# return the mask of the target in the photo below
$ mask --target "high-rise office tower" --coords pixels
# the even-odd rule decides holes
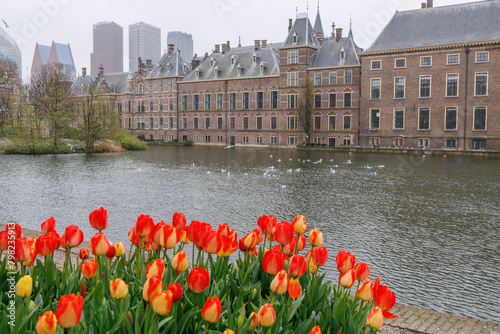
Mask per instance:
[[[15,61],[18,67],[19,77],[22,77],[22,61],[21,52],[15,41],[0,27],[0,57],[10,59]]]
[[[100,22],[93,25],[93,52],[91,55],[91,75],[95,77],[99,74],[99,67],[102,65],[104,69],[104,73],[108,73],[123,72],[123,28],[114,22]]]
[[[168,33],[167,38],[167,44],[174,44],[174,51],[180,51],[180,54],[184,60],[191,60],[193,57],[193,42],[192,35],[179,31],[173,31]]]
[[[129,26],[129,51],[130,71],[133,72],[137,71],[138,67],[138,58],[140,57],[143,63],[151,59],[153,64],[157,64],[161,55],[161,29],[143,22],[139,22]]]

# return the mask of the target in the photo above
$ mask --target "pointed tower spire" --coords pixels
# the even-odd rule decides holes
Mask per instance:
[[[350,13],[350,27],[348,36],[351,38],[353,37],[352,30],[352,13]]]
[[[238,48],[239,48],[243,47],[241,45],[241,36],[239,36],[239,41]]]
[[[317,35],[319,32],[323,37],[324,35],[324,33],[321,19],[319,9],[319,0],[318,1],[318,7],[317,14],[314,26],[314,35]]]

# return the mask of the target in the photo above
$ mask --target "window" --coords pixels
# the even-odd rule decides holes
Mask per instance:
[[[373,60],[375,61],[371,61],[371,69],[373,70],[377,70],[381,69],[381,61],[379,60]]]
[[[143,84],[139,84],[138,87],[138,94],[144,94],[144,91]]]
[[[197,129],[199,128],[199,124],[198,121],[199,123],[198,117],[194,117],[193,120],[193,129]]]
[[[315,108],[321,108],[321,94],[315,94],[314,99],[315,97]]]
[[[187,119],[188,118],[184,117],[182,119],[182,129],[186,129],[187,127]]]
[[[150,117],[149,120],[149,128],[152,129],[153,129],[153,117]]]
[[[199,110],[199,95],[193,95],[193,110]]]
[[[159,92],[163,92],[163,80],[159,80]]]
[[[420,60],[420,66],[431,66],[432,62],[432,58],[429,56],[424,56],[426,57],[421,57]]]
[[[476,139],[474,140],[473,141],[473,148],[476,149],[486,149],[486,140],[480,140]]]
[[[211,135],[206,135],[205,138],[205,142],[209,143],[211,141],[210,136]]]
[[[349,115],[344,115],[344,124],[343,129],[346,130],[350,130],[351,128],[351,116]]]
[[[173,91],[173,79],[169,79],[169,91]]]
[[[159,129],[163,129],[163,117],[159,117]]]
[[[396,59],[395,62],[395,68],[405,68],[406,66],[406,59],[402,58],[404,59]]]
[[[153,110],[154,108],[154,104],[153,99],[150,99],[149,102],[149,110],[150,112],[155,110]]]
[[[458,74],[448,74],[447,77],[447,92],[446,96],[449,97],[454,97],[458,96]]]
[[[314,129],[317,130],[321,130],[321,116],[314,116]]]
[[[222,143],[223,141],[223,136],[222,135],[218,135],[217,137],[217,141],[218,143]]]
[[[457,107],[447,107],[445,111],[445,130],[456,130],[457,128]]]
[[[319,86],[320,85],[322,84],[322,73],[320,72],[315,72],[315,85]]]
[[[262,136],[257,136],[256,139],[256,143],[258,144],[262,144]]]
[[[277,129],[277,116],[271,116],[271,124],[270,128],[273,130]]]
[[[287,136],[287,144],[290,145],[297,145],[297,137],[293,136],[289,136],[288,138]]]
[[[340,53],[340,60],[344,60],[345,58],[345,51],[341,50]]]
[[[171,96],[169,99],[169,110],[172,110],[170,111],[174,110],[174,106],[173,99]],[[187,99],[187,96],[186,97]]]
[[[278,107],[278,92],[276,91],[271,91],[271,108],[273,109],[277,109]]]
[[[402,138],[393,138],[393,146],[396,147],[403,147],[404,145],[404,139]]]
[[[143,118],[137,118],[137,121],[138,129],[145,129],[145,119]]]
[[[198,142],[199,140],[199,139],[198,135],[193,135],[193,142]]]
[[[138,100],[137,103],[137,112],[145,112],[144,101],[145,100]]]
[[[429,147],[429,139],[425,138],[419,138],[418,141],[418,146],[421,148],[425,148]]]
[[[489,52],[477,52],[476,55],[476,62],[488,62],[489,60]]]
[[[205,117],[205,129],[210,129],[210,117]]]
[[[229,119],[230,123],[230,129],[235,129],[235,119],[237,119],[233,116],[232,115]]]
[[[394,109],[394,130],[404,130],[404,109],[402,108],[398,108]]]
[[[405,78],[403,77],[396,77],[395,79],[394,94],[394,98],[397,99],[404,99],[405,97]]]
[[[298,36],[297,33],[294,33],[292,40],[293,44],[296,44],[298,40]]]
[[[349,137],[344,137],[343,140],[343,146],[350,146],[351,144],[351,138]]]
[[[163,100],[164,99],[160,98],[158,103],[159,107],[159,111],[163,111],[164,107],[163,109],[164,106],[163,105]]]
[[[187,97],[188,96],[184,95],[182,97],[182,109],[183,111],[187,110]]]
[[[243,95],[243,109],[249,109],[249,94],[248,92],[244,92]]]
[[[298,62],[298,51],[296,50],[292,50],[294,51],[288,51],[288,55],[287,64],[297,64]]]
[[[346,71],[345,69],[344,83],[347,84],[351,84],[352,82],[352,70],[348,69]]]
[[[381,79],[371,79],[371,99],[380,99],[381,95],[380,96],[381,84]]]
[[[428,108],[419,108],[419,125],[418,130],[429,130],[430,128],[430,109]]]
[[[128,112],[131,113],[132,111],[131,107],[132,101],[129,100],[128,103]]]
[[[452,55],[448,55],[447,58],[447,63],[448,65],[453,64],[458,64],[459,62],[459,56],[458,54],[454,54]]]
[[[242,143],[244,144],[248,144],[249,143],[248,136],[249,135],[243,135],[242,139]]]
[[[287,73],[287,86],[298,86],[298,72],[289,72],[291,73]]]
[[[257,116],[256,119],[256,129],[258,130],[262,130],[262,116]]]
[[[230,109],[233,110],[237,108],[235,108],[236,98],[236,93],[230,93]]]
[[[370,112],[370,130],[379,130],[380,128],[380,109],[371,109]]]
[[[149,84],[149,91],[151,94],[154,90],[154,85],[153,81],[150,81]]]
[[[256,99],[257,109],[262,109],[263,107],[263,92],[257,92],[256,97]]]
[[[379,147],[380,145],[380,137],[370,137],[369,140],[369,145],[375,147]]]
[[[336,117],[332,115],[330,115],[329,117],[328,115],[329,129],[330,130],[335,130],[336,128]]]
[[[174,128],[174,119],[171,115],[169,118],[169,128],[172,129]]]
[[[248,119],[249,121],[248,116],[245,116],[242,118],[243,122],[243,129],[246,130],[248,129],[249,124]]]
[[[222,129],[223,127],[223,118],[219,116],[218,118],[217,116],[217,129]]]
[[[486,130],[486,107],[475,107],[474,110],[474,130],[477,131],[482,131]]]
[[[337,71],[330,71],[330,85],[336,85],[337,83]]]
[[[219,93],[218,95],[217,93],[217,110],[222,110],[223,108],[223,94]]]
[[[350,108],[351,106],[351,93],[344,93],[344,107],[346,108]]]
[[[321,144],[321,138],[319,137],[314,137],[313,140],[313,144],[316,145],[320,146]]]
[[[475,82],[476,80],[475,87],[475,95],[478,96],[486,96],[488,93],[487,87],[488,85],[488,73],[476,73]]]
[[[456,139],[446,139],[445,142],[445,148],[448,149],[456,149],[457,147],[457,143]]]
[[[296,107],[297,99],[297,95],[294,95],[292,94],[287,96],[288,104],[288,109],[295,109]]]
[[[205,94],[205,110],[210,110],[211,108],[211,95],[209,94]]]
[[[277,144],[277,137],[275,136],[271,136],[270,139],[270,143],[273,144]]]
[[[117,108],[118,109],[117,111],[120,115],[122,112],[122,103],[118,103]]]
[[[335,93],[331,93],[330,95],[329,93],[329,107],[331,108],[335,108],[336,106],[336,95]]]
[[[298,117],[295,115],[288,115],[287,118],[287,130],[297,130],[298,126]]]
[[[420,76],[420,96],[421,98],[430,97],[431,81],[431,77],[426,75],[424,76]]]

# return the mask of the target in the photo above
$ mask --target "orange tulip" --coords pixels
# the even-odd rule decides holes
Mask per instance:
[[[356,280],[360,282],[362,282],[366,280],[368,278],[369,274],[369,268],[367,264],[362,262],[357,264],[356,264],[354,268],[355,272]]]
[[[227,329],[221,334],[235,334],[233,330],[232,332],[232,330],[228,328],[229,329]]]
[[[211,225],[204,222],[196,221],[192,221],[190,225],[189,226],[187,233],[188,239],[193,242],[196,246],[201,247],[202,247],[202,242],[207,233],[211,230],[212,230],[212,226]]]
[[[91,226],[95,229],[100,231],[106,229],[108,223],[107,212],[108,211],[102,207],[98,209],[93,211],[89,214],[89,221]]]
[[[263,234],[269,235],[274,233],[274,226],[276,225],[277,221],[275,216],[268,215],[264,215],[259,218],[257,223],[261,230]]]
[[[255,330],[258,324],[258,317],[256,313],[255,312],[251,312],[250,317],[249,315],[248,319],[252,319],[251,323],[249,327],[250,330]]]
[[[153,219],[148,215],[141,214],[138,218],[136,222],[135,228],[135,232],[138,237],[143,238],[149,237],[152,232],[154,231],[155,227],[155,225]]]
[[[187,234],[188,230],[189,227],[187,226],[180,230],[178,232],[178,238],[181,243],[187,244],[191,244],[191,242],[189,239]]]
[[[339,284],[344,287],[350,289],[354,283],[355,281],[355,273],[353,269],[351,268],[345,272],[339,275]]]
[[[367,326],[372,327],[370,328],[380,329],[383,325],[383,313],[381,308],[377,307],[376,306],[368,316],[367,321]]]
[[[312,260],[316,266],[321,266],[325,265],[328,259],[328,252],[327,248],[323,247],[317,247],[312,250]]]
[[[96,233],[91,239],[90,241],[91,251],[95,256],[106,255],[109,249],[110,245],[110,243],[103,232],[99,232],[101,233]]]
[[[71,248],[78,247],[83,241],[84,237],[83,233],[78,226],[74,225],[71,225],[65,228],[65,232],[61,238],[61,246],[64,248]]]
[[[307,229],[306,218],[302,215],[297,215],[294,219],[292,223],[293,228],[295,233],[300,234],[304,234]]]
[[[36,250],[36,237],[29,237],[27,240],[28,245],[31,249]]]
[[[165,264],[163,260],[164,259],[157,259],[151,263],[146,264],[146,275],[148,279],[151,276],[156,275],[163,279],[164,271],[165,273]]]
[[[118,278],[117,279],[110,281],[110,292],[113,298],[118,300],[120,299],[124,299],[128,294],[129,287],[122,279]]]
[[[380,284],[380,278],[376,278],[374,288],[374,305],[379,307],[382,311],[383,317],[386,318],[396,318],[397,316],[387,311],[394,307],[396,302],[396,298],[393,292],[386,286]]]
[[[221,303],[220,299],[216,296],[209,298],[204,305],[201,311],[201,316],[208,322],[213,323],[217,322],[220,316],[221,310]]]
[[[79,254],[79,258],[82,260],[84,260],[88,258],[89,256],[89,252],[87,248],[82,248],[81,250],[80,248]]]
[[[222,246],[222,242],[221,237],[217,232],[213,230],[209,230],[205,236],[202,241],[202,249],[206,252],[210,254],[217,254]]]
[[[296,238],[293,238],[290,243],[284,246],[283,249],[283,253],[288,256],[291,256],[295,254],[296,248]]]
[[[81,295],[84,299],[87,293],[86,290],[86,286],[84,282],[81,283],[80,297]]]
[[[169,249],[174,248],[178,241],[178,237],[177,230],[174,226],[168,225],[161,220],[156,226],[152,234],[152,238],[153,242],[159,246]]]
[[[246,235],[241,239],[244,246],[247,250],[253,249],[257,245],[259,237],[258,234],[253,231]]]
[[[290,281],[288,288],[288,292],[291,298],[294,299],[298,298],[300,295],[302,291],[300,283],[298,279],[296,278],[291,278]]]
[[[268,251],[264,254],[264,256],[262,262],[263,270],[267,273],[271,275],[275,275],[283,269],[284,265],[284,259],[285,261],[284,255],[278,250],[273,249]]]
[[[159,293],[152,299],[151,304],[155,313],[164,316],[168,314],[170,312],[173,300],[173,295],[172,291],[168,290],[166,290]]]
[[[187,270],[189,265],[188,262],[188,257],[186,252],[184,251],[179,251],[179,252],[175,254],[172,261],[172,268],[178,272],[183,272]]]
[[[61,296],[58,306],[56,310],[56,317],[61,327],[66,328],[70,328],[76,326],[79,322],[82,314],[83,306],[83,296],[77,296],[74,294],[70,295],[65,295]]]
[[[128,234],[129,240],[133,245],[138,247],[140,244],[141,239],[136,235],[135,231],[135,227],[133,227],[129,232]]]
[[[305,258],[302,256],[297,254],[292,257],[292,258],[289,265],[289,272],[290,276],[295,277],[301,277],[307,270],[307,262]]]
[[[117,242],[114,246],[116,251],[115,255],[116,257],[120,257],[124,255],[126,251],[124,244],[121,242]]]
[[[54,237],[55,241],[56,244],[55,249],[59,249],[61,244],[61,239],[60,235],[55,231],[57,230],[50,230],[47,235],[52,235]]]
[[[94,259],[93,259],[89,261],[83,261],[80,268],[83,275],[88,279],[89,279],[95,276],[97,272],[97,261]]]
[[[182,230],[185,227],[186,223],[186,219],[184,214],[182,213],[175,212],[173,215],[172,221],[172,225],[178,230]]]
[[[370,301],[373,297],[374,293],[374,289],[373,285],[372,280],[365,280],[359,288],[356,294],[357,297],[366,302]]]
[[[179,283],[170,283],[168,286],[168,290],[172,291],[173,297],[173,301],[176,302],[180,300],[181,300],[183,293],[183,289],[181,284]]]
[[[200,293],[201,292],[207,288],[209,284],[209,275],[207,271],[200,267],[195,267],[197,268],[192,269],[188,276],[188,285],[191,290],[196,293]]]
[[[41,224],[41,230],[43,235],[48,234],[51,230],[55,229],[55,219],[52,217],[51,217]]]
[[[234,253],[238,248],[238,242],[229,237],[221,235],[221,247],[218,253],[218,256],[223,257],[227,257]]]
[[[41,317],[40,315],[36,324],[36,332],[39,334],[53,334],[56,332],[57,328],[57,319],[55,315],[51,310],[45,312]]]
[[[301,251],[305,249],[306,244],[306,240],[305,236],[301,234],[302,235],[299,235],[294,238],[296,241],[296,249],[297,251]]]
[[[3,251],[8,250],[8,244],[10,239],[8,231],[1,231],[0,234],[0,251]]]
[[[355,256],[348,252],[348,251],[343,250],[338,253],[338,254],[336,258],[337,270],[342,273],[343,273],[349,269],[354,267],[355,260]]]
[[[45,235],[41,235],[36,241],[35,247],[38,255],[45,256],[49,255],[53,253],[56,247],[56,242],[55,237],[51,234],[50,233]]]
[[[318,247],[322,245],[324,240],[323,239],[322,231],[321,233],[317,228],[313,228],[309,234],[309,244],[313,246]]]
[[[287,291],[290,280],[288,275],[285,270],[281,270],[275,277],[271,282],[270,287],[271,290],[277,294],[283,294]]]
[[[230,232],[229,225],[226,223],[222,224],[219,224],[217,231],[221,236],[228,236]]]
[[[320,327],[317,325],[311,329],[309,333],[310,334],[320,334],[322,333]]]
[[[275,238],[278,243],[284,246],[290,243],[292,240],[294,236],[294,230],[292,225],[287,221],[280,222],[282,223],[277,224],[275,228],[274,233]]]
[[[22,265],[26,267],[32,266],[35,262],[36,260],[37,254],[35,249],[30,249],[29,257],[26,261],[22,262]]]
[[[269,327],[273,325],[276,319],[276,316],[272,303],[265,303],[260,309],[258,315],[258,322],[261,326],[265,327]]]
[[[20,297],[23,298],[31,296],[32,293],[33,283],[31,276],[27,275],[21,277],[17,283],[15,285],[15,294]]]
[[[160,277],[156,275],[155,275],[148,277],[143,287],[143,299],[146,301],[151,301],[157,294],[161,293],[163,286],[163,285],[162,281]]]

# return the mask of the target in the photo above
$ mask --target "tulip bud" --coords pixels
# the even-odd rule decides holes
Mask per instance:
[[[185,227],[186,223],[186,219],[184,214],[182,213],[175,212],[173,215],[172,224],[177,230],[181,230]]]
[[[298,279],[296,278],[291,278],[290,281],[288,288],[288,290],[289,294],[292,299],[295,299],[299,297],[302,291],[300,283]]]
[[[57,320],[55,314],[51,311],[50,310],[46,312],[41,316],[40,315],[36,324],[36,332],[39,334],[53,334],[56,332],[57,328]]]
[[[313,228],[310,233],[309,236],[309,244],[313,246],[318,247],[322,245],[324,241],[323,238],[322,232],[316,228]]]
[[[327,248],[323,247],[317,247],[312,250],[312,260],[316,266],[321,266],[325,265],[328,259],[328,252]]]
[[[309,333],[310,334],[320,334],[322,333],[320,327],[317,325],[311,329]]]
[[[235,334],[233,330],[232,332],[232,330],[228,328],[229,329],[227,329],[222,333],[225,334]]]
[[[188,276],[188,285],[190,289],[191,290],[196,293],[200,293],[201,292],[207,288],[209,284],[209,275],[207,271],[200,267],[195,267],[197,268],[192,269]]]
[[[362,262],[357,264],[356,264],[354,268],[355,272],[355,276],[357,281],[362,282],[366,280],[368,278],[369,274],[369,268],[367,264]]]
[[[170,283],[168,286],[168,290],[172,291],[173,297],[173,301],[176,302],[181,300],[183,293],[183,289],[181,284],[179,283]]]
[[[106,255],[109,249],[110,243],[103,232],[99,232],[101,233],[97,233],[92,237],[91,238],[90,243],[91,247],[91,251],[95,256]]]
[[[170,312],[173,300],[173,295],[172,291],[168,290],[165,290],[154,297],[151,303],[154,311],[156,313],[164,316],[168,314]]]
[[[55,219],[52,217],[51,217],[41,224],[41,230],[43,235],[47,234],[52,230],[55,228]]]
[[[355,273],[353,269],[351,268],[346,271],[339,276],[339,284],[344,287],[350,289],[353,285],[355,281]]]
[[[26,261],[22,262],[22,265],[26,267],[32,266],[35,262],[37,255],[36,250],[34,249],[30,249],[29,257]]]
[[[120,257],[125,254],[126,250],[124,244],[122,242],[118,242],[115,244],[115,248],[116,252],[115,255],[116,257]]]
[[[294,219],[292,223],[294,230],[295,233],[300,234],[304,234],[307,229],[306,218],[302,215],[297,215]]]
[[[254,312],[252,312],[248,318],[248,319],[252,319],[251,323],[249,327],[250,330],[255,330],[258,324],[258,317],[256,313]]]
[[[174,248],[178,241],[178,231],[173,225],[167,225],[164,221],[160,221],[156,226],[152,234],[152,238],[154,243],[159,246],[163,247],[167,249],[170,249]]]
[[[156,275],[155,275],[148,277],[143,287],[143,299],[146,301],[151,301],[157,294],[161,293],[163,286],[163,285],[162,281],[160,277]]]
[[[187,253],[183,251],[179,251],[179,252],[175,254],[172,261],[172,265],[173,269],[179,272],[183,272],[187,270],[189,265],[188,262],[188,258]]]
[[[275,277],[272,281],[270,287],[271,290],[277,294],[282,294],[286,292],[287,290],[290,279],[289,279],[288,275],[285,270],[281,270]]]
[[[89,252],[87,248],[82,248],[81,250],[80,248],[79,254],[79,258],[82,260],[86,260],[89,256]]]
[[[77,296],[74,294],[69,295],[65,295],[61,296],[56,312],[56,317],[61,327],[66,328],[70,328],[76,326],[79,322],[82,314],[83,306],[83,296]]]
[[[124,281],[119,278],[118,278],[113,281],[110,281],[110,292],[113,298],[119,300],[119,299],[123,299],[128,295],[128,291],[129,287]]]
[[[45,235],[41,235],[36,241],[35,247],[38,255],[45,256],[52,254],[56,248],[56,240],[54,236],[50,233]]]
[[[276,319],[276,316],[272,303],[265,303],[260,309],[258,315],[258,322],[261,326],[265,327],[269,327],[273,325]]]
[[[64,248],[72,248],[80,246],[84,239],[84,237],[83,233],[78,226],[74,225],[71,225],[65,228],[65,232],[61,238],[61,246]]]
[[[33,300],[30,300],[28,308],[28,312],[31,313],[33,310],[35,306],[35,304]]]
[[[367,326],[368,326],[377,330],[383,326],[383,316],[382,311],[383,310],[376,306],[368,316],[367,321]]]
[[[284,254],[282,254],[280,250],[274,249],[271,250],[266,252],[264,255],[262,262],[263,270],[267,273],[271,275],[275,275],[284,268]]]
[[[355,256],[351,254],[351,253],[344,250],[341,251],[340,250],[336,258],[337,270],[342,273],[343,273],[349,269],[354,267],[355,260]]]
[[[264,215],[259,218],[257,223],[261,230],[263,234],[269,235],[273,234],[274,226],[275,226],[277,221],[275,216],[268,215]]]
[[[257,293],[257,290],[254,288],[252,292],[251,298],[254,299]]]
[[[147,264],[146,269],[146,275],[148,279],[151,276],[156,275],[163,279],[163,277],[165,270],[165,264],[163,260],[164,259],[157,259],[152,263]]]
[[[155,228],[155,225],[153,219],[148,215],[141,214],[138,218],[135,227],[135,232],[138,237],[142,238],[147,237],[152,233]]]
[[[243,324],[245,319],[245,312],[244,308],[243,308],[238,318],[237,323],[238,328],[242,327]]]
[[[318,270],[318,266],[317,266],[311,261],[309,264],[309,272],[312,274],[316,274]]]
[[[89,221],[92,227],[95,229],[100,231],[106,229],[108,221],[107,214],[107,210],[102,207],[98,209],[93,211],[89,214]]]
[[[306,259],[302,256],[297,254],[292,257],[292,258],[289,265],[289,272],[290,276],[295,277],[301,277],[307,270],[307,264]]]
[[[31,276],[27,275],[25,275],[25,276],[19,279],[15,286],[15,294],[20,297],[24,298],[25,297],[29,297],[31,294],[33,285]]]
[[[358,290],[356,294],[357,297],[366,302],[370,301],[373,297],[374,291],[372,280],[365,280]]]
[[[95,276],[97,272],[97,261],[94,259],[91,260],[82,262],[80,269],[83,275],[88,279],[89,279]]]
[[[290,243],[292,240],[294,236],[294,230],[292,225],[287,221],[284,221],[276,225],[273,235],[278,243],[284,246]]]
[[[220,316],[221,310],[221,303],[220,299],[216,296],[209,298],[205,304],[204,305],[201,311],[201,316],[208,322],[214,323],[218,321]]]

